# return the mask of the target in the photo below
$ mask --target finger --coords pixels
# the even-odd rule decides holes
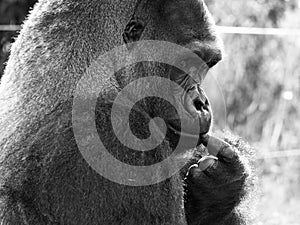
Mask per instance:
[[[209,154],[214,155],[212,156],[217,156],[222,149],[230,147],[230,145],[224,141],[218,138],[213,136],[209,136],[208,139],[207,144],[206,148],[207,147]]]
[[[229,147],[225,147],[220,150],[217,156],[219,160],[223,161],[224,163],[224,161],[230,163],[228,162],[233,162],[238,156],[237,157],[237,153],[230,145]]]
[[[190,177],[199,177],[203,171],[205,171],[209,168],[214,166],[214,165],[218,159],[216,157],[212,156],[205,156],[199,160],[197,164],[192,165],[189,169],[187,176]]]
[[[202,138],[202,139],[204,143],[207,148],[209,154],[225,160],[226,161],[230,161],[236,156],[236,152],[234,150],[231,146],[231,145],[220,139],[216,137],[208,135],[207,135],[203,137]]]
[[[213,156],[205,156],[199,160],[198,163],[198,167],[201,171],[205,171],[206,170],[210,167],[214,165],[214,164],[218,159],[217,157]]]

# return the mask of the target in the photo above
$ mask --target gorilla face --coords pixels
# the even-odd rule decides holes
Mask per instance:
[[[181,115],[185,115],[183,120],[178,118],[178,113],[171,108],[165,109],[165,116],[169,130],[174,134],[185,138],[186,144],[192,139],[196,139],[209,132],[212,122],[212,113],[209,101],[202,88],[202,83],[209,69],[218,63],[222,58],[222,44],[215,32],[214,23],[209,12],[205,4],[202,0],[156,0],[154,1],[139,1],[133,16],[126,28],[123,37],[125,43],[131,43],[143,39],[162,40],[171,42],[182,46],[192,51],[193,55],[184,53],[181,55],[175,56],[177,64],[181,64],[186,70],[192,72],[188,74],[177,68],[164,65],[143,64],[144,71],[156,71],[156,75],[167,77],[182,88],[171,87],[168,93],[174,97],[174,103],[180,106]],[[184,122],[185,129],[181,129]],[[166,90],[165,86],[159,89]],[[163,105],[160,103],[155,103],[155,105]]]

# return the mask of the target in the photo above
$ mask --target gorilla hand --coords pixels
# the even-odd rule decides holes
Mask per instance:
[[[203,157],[195,164],[190,167],[184,181],[185,183],[185,210],[188,224],[220,224],[218,225],[226,224],[235,225],[240,224],[244,224],[244,218],[236,209],[240,202],[247,192],[246,190],[250,183],[250,175],[251,175],[248,162],[244,156],[249,153],[250,148],[241,142],[240,141],[234,146],[232,146],[233,142],[227,140],[230,144],[214,137],[210,137],[207,135],[203,140],[204,146],[205,144],[210,155]]]

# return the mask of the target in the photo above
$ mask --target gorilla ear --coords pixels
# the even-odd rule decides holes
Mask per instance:
[[[145,28],[145,22],[144,22],[134,15],[126,26],[126,27],[123,34],[123,39],[126,44],[129,44],[137,41],[140,40],[140,39]]]

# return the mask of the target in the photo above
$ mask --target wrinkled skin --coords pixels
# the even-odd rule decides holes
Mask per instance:
[[[168,224],[172,225],[201,224],[243,224],[244,218],[235,210],[246,190],[248,174],[245,163],[237,152],[229,159],[225,159],[222,152],[214,151],[218,161],[213,158],[204,159],[198,163],[200,155],[186,159],[187,163],[181,172],[158,184],[138,187],[126,186],[111,182],[94,171],[83,158],[77,147],[72,126],[72,101],[76,85],[91,62],[100,55],[118,45],[139,40],[164,40],[184,46],[196,52],[210,68],[221,59],[219,42],[214,31],[213,22],[203,2],[199,0],[164,0],[140,1],[137,8],[136,0],[120,1],[89,0],[82,2],[73,1],[41,0],[34,8],[12,48],[11,55],[1,82],[0,97],[0,150],[0,220],[3,225],[36,224],[76,225],[89,224]],[[125,68],[117,73],[111,80],[100,85],[101,90],[95,110],[97,131],[102,141],[110,152],[118,159],[132,165],[150,165],[163,159],[171,153],[181,133],[192,139],[200,137],[198,133],[193,133],[195,126],[200,126],[201,136],[210,130],[212,116],[209,103],[199,87],[204,76],[199,80],[186,79],[185,74],[169,66],[145,62]],[[132,111],[129,121],[132,132],[141,139],[149,135],[149,118],[160,117],[166,119],[168,130],[165,140],[155,149],[144,154],[128,149],[119,142],[111,128],[110,117],[112,103],[119,91],[132,81],[142,77],[154,75],[169,78],[187,90],[191,98],[200,104],[178,98],[184,94],[155,84],[154,88],[165,90],[166,94],[174,96],[174,102],[181,105],[186,114],[196,118],[200,117],[200,123],[191,123],[190,129],[181,132],[176,112],[168,103],[156,98],[148,98],[139,102]],[[139,18],[144,29],[124,37],[124,31],[134,13]],[[145,87],[136,87],[136,92],[143,92]],[[128,46],[129,52],[135,46]]]

